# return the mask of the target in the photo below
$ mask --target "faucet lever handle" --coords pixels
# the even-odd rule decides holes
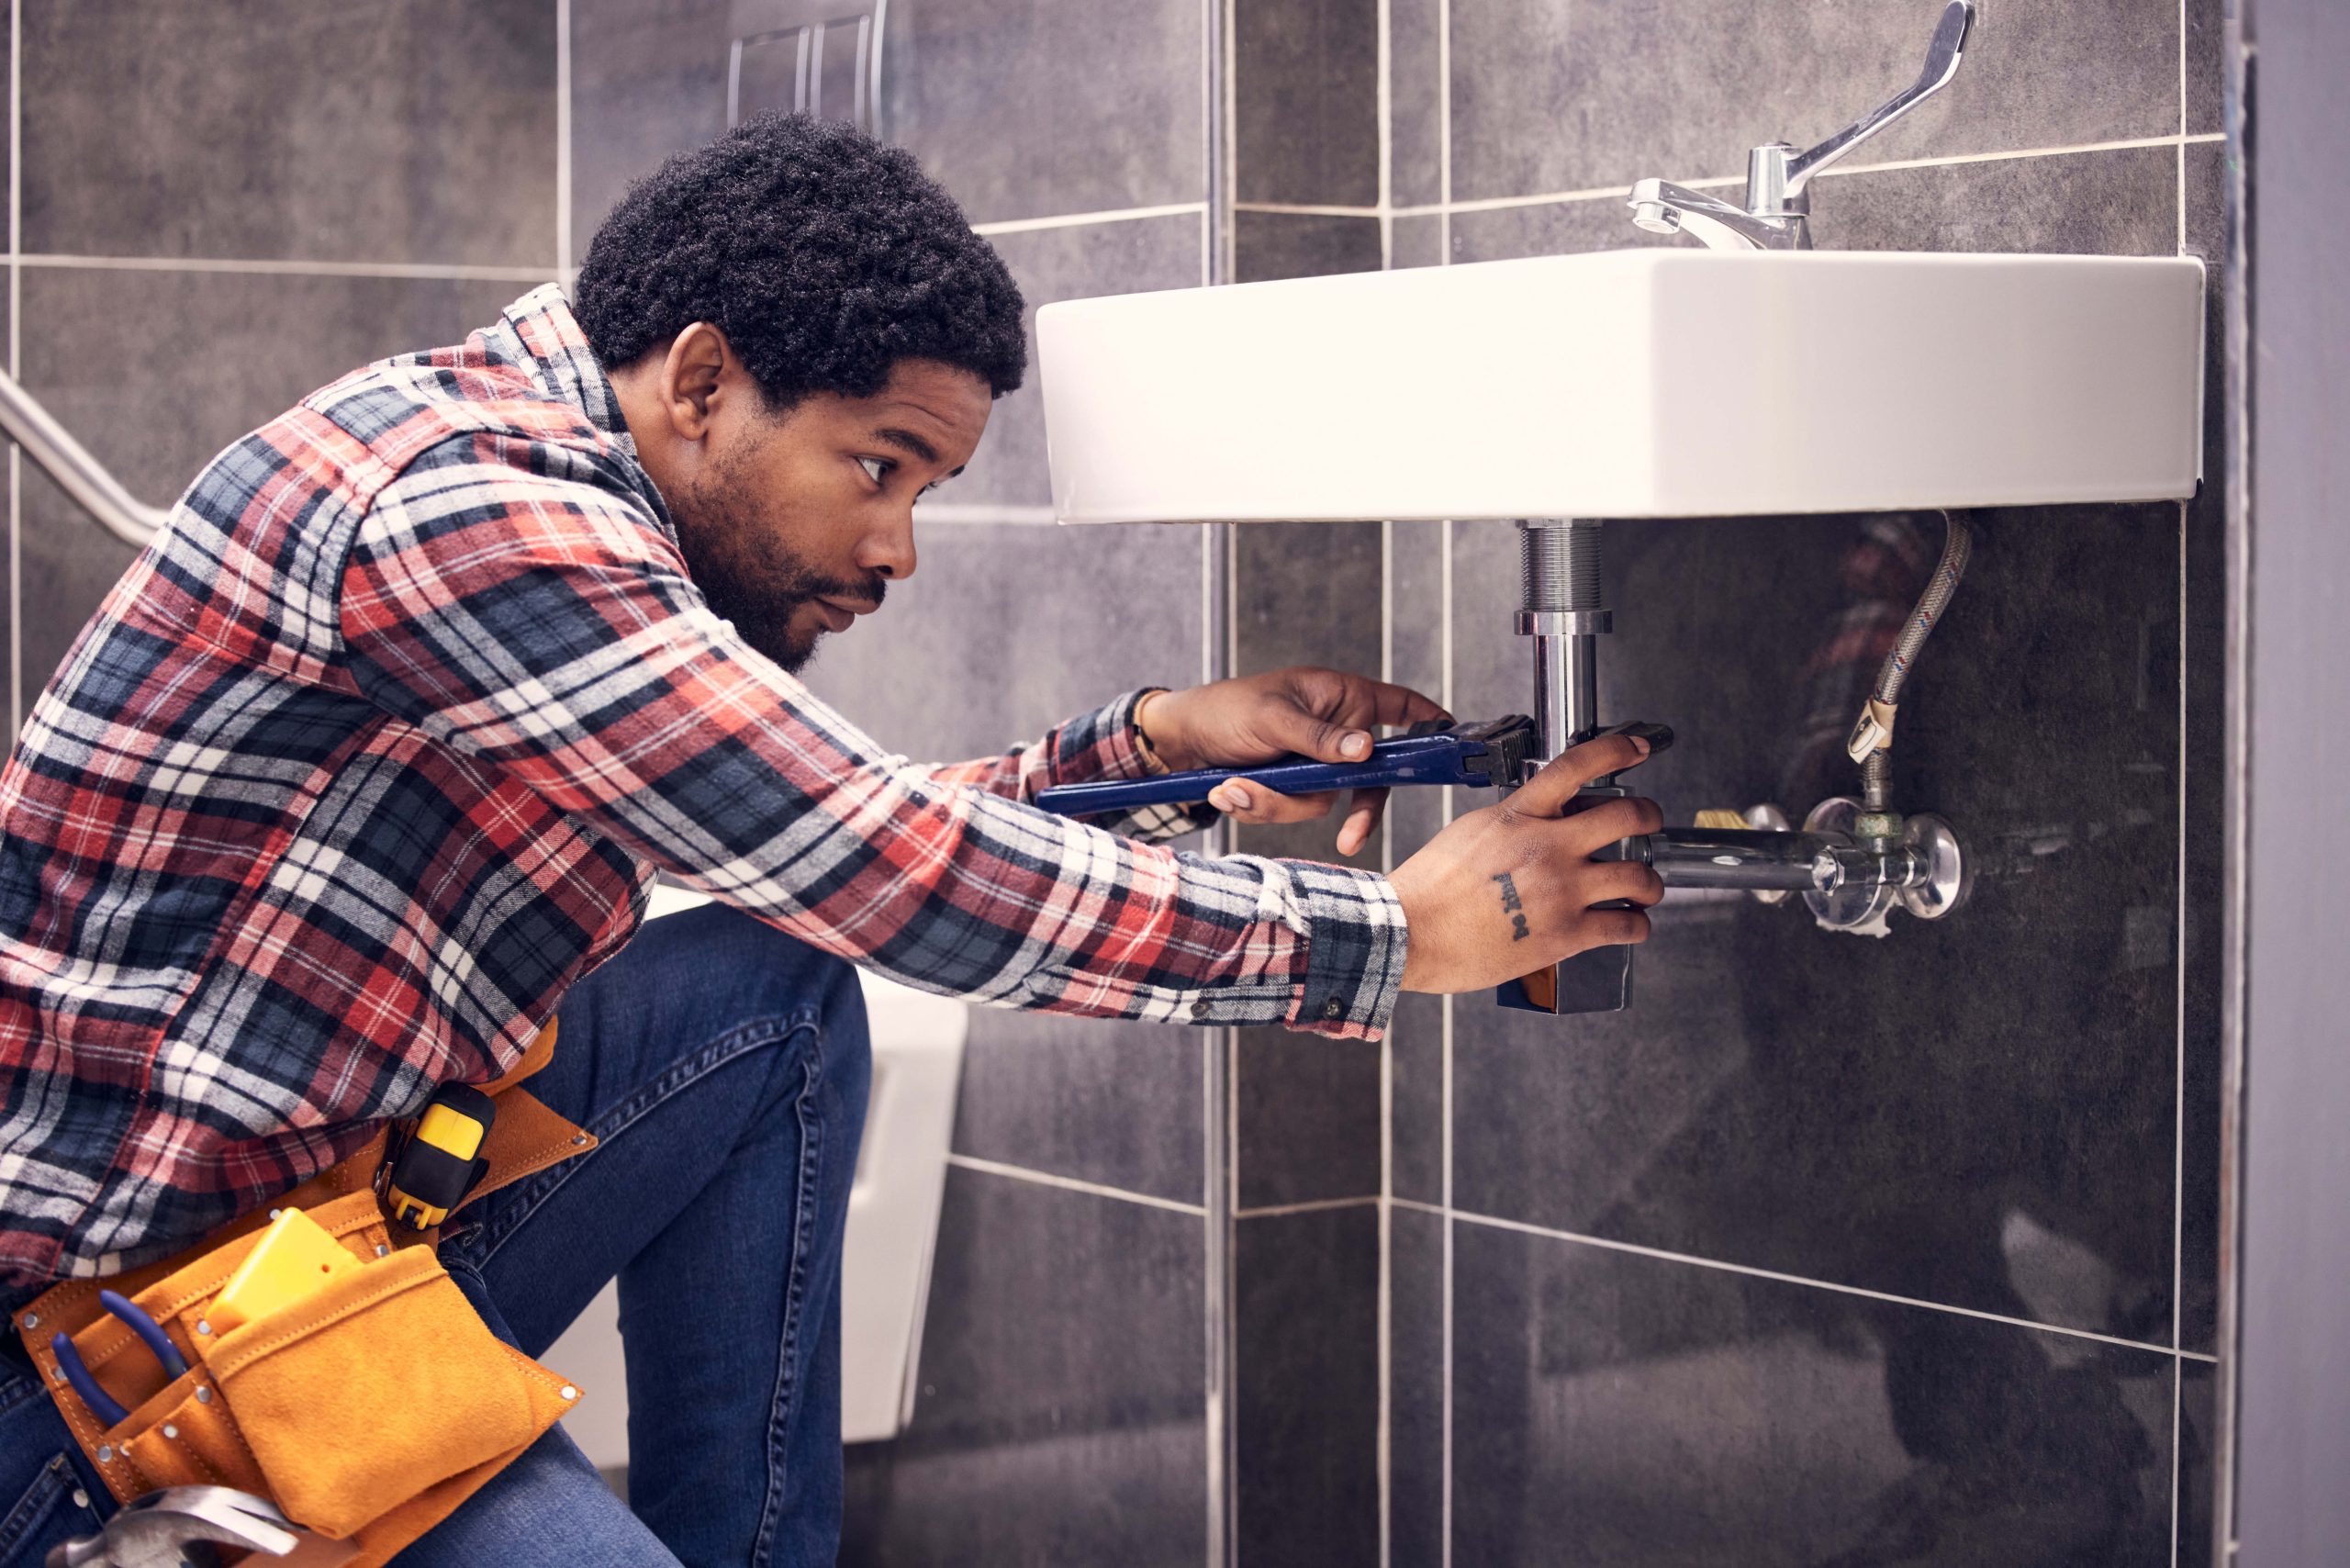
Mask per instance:
[[[1949,0],[1937,23],[1920,75],[1915,83],[1855,122],[1796,156],[1785,143],[1754,150],[1750,161],[1750,185],[1760,187],[1750,191],[1750,210],[1784,210],[1775,204],[1801,195],[1810,176],[1839,159],[1948,84],[1956,73],[1975,16],[1974,0]],[[1765,162],[1775,162],[1780,166],[1760,180]]]

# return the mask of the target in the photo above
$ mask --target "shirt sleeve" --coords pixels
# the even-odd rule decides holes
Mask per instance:
[[[678,880],[906,985],[986,1003],[1097,1016],[1215,1024],[1278,1024],[1341,1037],[1379,1037],[1391,1017],[1408,949],[1401,902],[1381,875],[1308,862],[1181,855],[1046,812],[1002,794],[943,780],[881,749],[714,615],[690,580],[677,549],[610,455],[478,433],[431,447],[386,487],[357,526],[340,583],[338,616],[348,675],[366,699],[438,743],[492,764]]]
[[[1069,720],[1035,743],[1014,747],[998,756],[925,767],[934,778],[1031,802],[1044,788],[1073,782],[1137,778],[1166,770],[1139,741],[1134,717],[1142,698],[1154,689],[1145,688],[1126,693],[1107,705]],[[1220,813],[1203,802],[1154,804],[1121,813],[1094,813],[1082,818],[1103,830],[1150,842],[1161,842],[1211,826]]]

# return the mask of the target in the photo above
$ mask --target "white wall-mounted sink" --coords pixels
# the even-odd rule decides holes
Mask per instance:
[[[2196,259],[1834,252],[1747,253],[1647,249],[1074,300],[1044,306],[1036,325],[1055,508],[1065,521],[1715,515],[2185,498],[2199,476],[2203,266]]]

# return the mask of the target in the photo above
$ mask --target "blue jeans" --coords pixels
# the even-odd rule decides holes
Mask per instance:
[[[855,969],[733,911],[708,906],[648,924],[628,948],[565,997],[555,1060],[529,1083],[532,1093],[599,1137],[599,1147],[483,1200],[443,1241],[440,1257],[496,1333],[540,1356],[610,1279],[618,1278],[630,1407],[630,1503],[622,1505],[559,1426],[396,1561],[399,1568],[608,1568],[678,1564],[800,1568],[835,1561],[842,1504],[839,1288],[844,1230],[870,1072],[865,1015]],[[110,1503],[17,1350],[0,1362],[0,1564],[38,1566],[50,1544],[93,1529]]]

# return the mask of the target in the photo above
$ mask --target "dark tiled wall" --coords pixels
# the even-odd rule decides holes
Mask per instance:
[[[1572,1022],[1409,998],[1377,1059],[1378,1144],[1364,1148],[1371,1056],[1243,1038],[1237,1083],[1239,1555],[1244,1562],[1355,1562],[1367,1514],[1392,1563],[2190,1563],[2206,1560],[2218,1168],[2217,928],[2221,529],[2215,482],[2189,505],[2016,509],[1977,514],[1975,565],[1905,696],[1899,783],[1906,804],[1947,812],[1996,868],[1958,918],[1873,943],[1818,931],[1796,912],[1695,895],[1661,910],[1631,1014]],[[1729,181],[1753,141],[1819,138],[1912,79],[1938,6],[1443,0],[1261,0],[1235,60],[1242,277],[1427,265],[1658,243],[1628,225],[1620,196],[1636,177]],[[1822,248],[2188,253],[2216,261],[2221,240],[2218,0],[1988,5],[1952,89],[1813,187]],[[1872,543],[1930,565],[1937,517],[1845,517],[1624,522],[1610,528],[1602,711],[1673,722],[1682,740],[1639,778],[1680,823],[1699,807],[1775,800],[1796,812],[1854,785],[1834,745],[1871,673],[1825,656]],[[1237,668],[1315,655],[1416,684],[1466,717],[1525,708],[1529,653],[1508,627],[1517,585],[1508,523],[1241,529],[1234,579]],[[1299,68],[1294,39],[1382,51],[1387,89],[1368,121],[1329,100],[1347,63],[1322,59],[1298,89],[1250,77]],[[1327,1391],[1320,1427],[1250,1422],[1251,1399],[1305,1385]],[[1440,825],[1439,801],[1396,806],[1390,863]],[[1378,1218],[1379,1269],[1353,1267],[1364,1238],[1296,1220],[1353,1212]],[[1304,1344],[1286,1326],[1305,1281],[1325,1293],[1326,1333]],[[1384,1347],[1370,1405],[1348,1335]],[[1326,855],[1295,829],[1241,846]],[[1368,201],[1345,173],[1368,159],[1385,181]],[[1384,1480],[1361,1446],[1366,1424],[1385,1447]]]
[[[20,202],[11,231],[12,371],[144,500],[167,502],[218,449],[312,388],[369,358],[457,338],[557,266],[555,6],[547,0],[425,0],[373,7],[321,7],[292,0],[159,6],[129,0],[19,0],[20,97],[10,129],[21,150]],[[18,463],[11,500],[10,722],[20,720],[84,620],[134,554],[93,524],[39,472]]]

